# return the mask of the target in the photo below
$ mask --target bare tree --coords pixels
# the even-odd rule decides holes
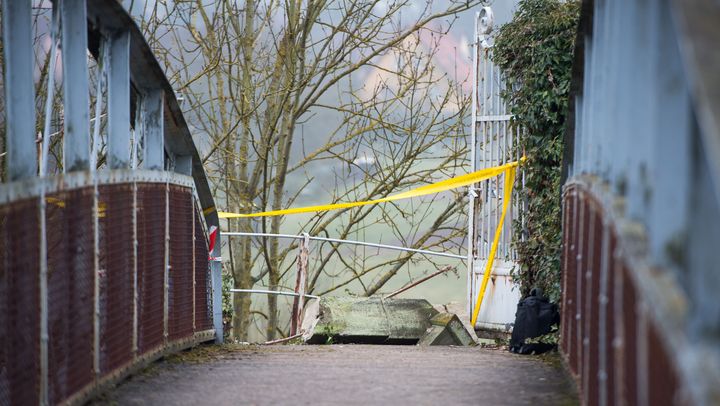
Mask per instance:
[[[423,7],[408,21],[402,21],[401,14],[419,1],[264,0],[167,1],[138,3],[133,10],[178,92],[183,95],[185,113],[194,129],[218,200],[225,210],[244,213],[285,208],[301,198],[304,188],[326,189],[333,201],[361,200],[381,197],[463,171],[465,148],[463,121],[469,102],[446,72],[438,72],[432,61],[438,39],[445,35],[458,13],[476,6],[480,1],[421,2]],[[451,246],[459,244],[458,220],[464,206],[456,194],[435,199],[370,206],[313,215],[299,227],[313,234],[332,234],[342,239],[365,229],[384,227],[396,239],[412,247]],[[406,253],[387,262],[369,263],[337,247],[318,247],[323,253],[310,276],[309,291],[326,293],[355,282],[362,286],[361,294],[370,295],[376,293],[415,257]],[[249,288],[260,282],[276,290],[293,264],[292,245],[282,248],[277,239],[234,239],[230,241],[228,267],[237,288]],[[251,298],[245,294],[234,296],[233,332],[236,338],[246,340],[251,321]],[[281,232],[284,217],[232,220],[226,226],[229,231]],[[271,296],[264,316],[267,339],[274,339],[279,329],[277,297]],[[332,264],[346,268],[336,286],[323,285],[321,277]],[[313,136],[304,138],[303,129],[315,120],[328,120],[321,125],[313,125]],[[305,172],[309,167],[333,169],[310,175]],[[378,78],[372,83],[357,83],[360,76]],[[448,203],[438,208],[437,201]]]

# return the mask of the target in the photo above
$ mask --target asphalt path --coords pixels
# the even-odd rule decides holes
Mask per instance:
[[[331,345],[315,346],[303,345],[261,346],[247,345],[201,347],[156,363],[145,371],[125,381],[96,400],[93,404],[149,405],[373,405],[573,405],[578,403],[571,384],[563,371],[557,355],[525,356],[511,354],[504,350],[473,347],[425,347],[407,346]]]

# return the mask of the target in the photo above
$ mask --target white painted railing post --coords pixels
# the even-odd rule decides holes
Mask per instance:
[[[107,67],[108,77],[108,166],[112,169],[129,168],[130,148],[130,75],[129,55],[130,37],[128,31],[115,34],[108,38],[109,56],[109,63]]]
[[[4,68],[5,108],[5,120],[7,143],[7,174],[10,181],[32,177],[36,174],[37,154],[35,144],[35,113],[34,109],[33,60],[31,9],[31,1],[2,1],[3,22]]]
[[[85,170],[89,168],[90,147],[89,116],[89,99],[87,53],[87,13],[85,0],[63,0],[59,2],[62,22],[61,35],[63,71],[64,109],[64,141],[63,146],[64,172],[69,172],[77,170]]]
[[[2,1],[4,67],[5,113],[7,180],[12,181],[34,177],[37,173],[37,150],[35,144],[35,109],[33,72],[32,15],[32,2],[26,1]],[[40,199],[40,224],[42,236],[39,248],[41,259],[38,271],[40,282],[40,319],[38,328],[40,337],[38,353],[40,364],[39,401],[42,406],[48,403],[47,312],[47,290],[44,282],[46,267],[46,248],[44,236],[44,199]],[[11,269],[10,272],[31,271],[30,269],[20,270]]]
[[[210,261],[211,282],[212,296],[212,303],[213,325],[216,334],[215,343],[221,343],[224,341],[223,332],[222,307],[222,272],[221,251],[221,235],[220,230],[217,230],[216,242],[213,250],[210,254],[214,259]]]
[[[163,124],[164,94],[161,89],[150,89],[142,97],[143,110],[142,127],[144,133],[143,154],[143,165],[145,169],[156,170],[164,170],[164,135]]]

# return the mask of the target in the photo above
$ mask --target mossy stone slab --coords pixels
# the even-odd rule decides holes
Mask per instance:
[[[425,333],[431,325],[430,319],[439,313],[426,299],[385,299],[372,297],[367,298],[329,297],[321,298],[317,306],[311,311],[306,310],[304,326],[314,326],[311,331],[306,331],[305,338],[307,343],[340,343],[415,344]]]

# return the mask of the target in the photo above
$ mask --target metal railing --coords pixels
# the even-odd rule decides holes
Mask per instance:
[[[315,295],[307,294],[308,293],[303,294],[296,292],[279,291],[275,290],[251,289],[230,289],[229,291],[233,293],[250,293],[267,294],[284,296],[299,297],[306,297],[315,299],[319,299],[320,297]]]
[[[340,244],[348,244],[400,251],[465,260],[467,256],[392,245],[314,236],[304,233],[300,235],[251,232],[224,232],[223,235],[229,237],[249,237],[282,238],[300,240],[296,286],[294,292],[274,290],[252,289],[230,289],[230,293],[240,293],[263,294],[290,296],[294,297],[291,319],[290,337],[294,337],[299,333],[303,315],[305,298],[319,299],[321,297],[306,293],[306,285],[308,268],[309,242],[312,240]],[[392,297],[447,271],[454,268],[447,267],[420,280],[410,284],[390,294],[385,297]]]
[[[446,257],[465,260],[467,257],[464,255],[453,254],[413,248],[383,244],[349,240],[312,236],[284,234],[236,232],[223,232],[223,235],[228,237],[237,236],[249,236],[268,237],[294,239],[302,239],[307,238],[310,240],[357,245],[378,248],[417,253],[427,255]]]

